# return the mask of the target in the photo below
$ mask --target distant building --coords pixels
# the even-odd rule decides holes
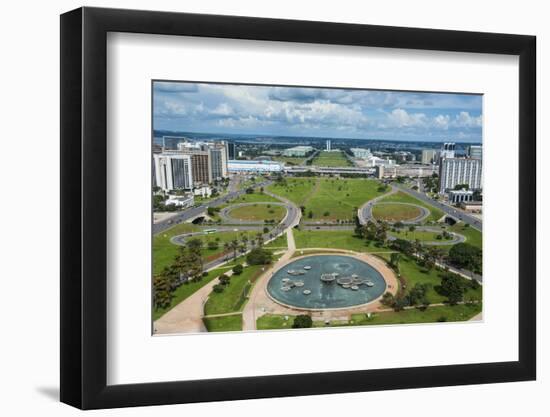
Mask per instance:
[[[193,181],[190,155],[170,153],[170,154],[160,153],[162,154],[153,154],[154,162],[155,184],[164,190],[169,191],[179,189],[192,189],[193,185]]]
[[[290,157],[304,157],[313,151],[315,149],[311,146],[296,146],[284,150],[282,153],[283,156]]]
[[[201,184],[210,184],[212,181],[209,153],[206,151],[200,151],[198,152],[191,153],[192,173],[194,185]]]
[[[471,190],[451,190],[448,194],[450,203],[455,204],[463,203],[472,201],[474,192]]]
[[[477,159],[482,159],[482,157],[483,149],[481,145],[472,145],[468,147],[468,155],[470,158]]]
[[[463,210],[474,213],[482,213],[482,202],[480,201],[467,201],[469,202],[464,202],[460,203],[460,206]]]
[[[194,196],[191,194],[187,194],[189,195],[179,196],[170,195],[168,199],[165,201],[165,205],[174,205],[183,208],[192,207],[194,204]]]
[[[439,159],[448,158],[454,158],[455,156],[456,143],[444,143],[440,151],[439,152]]]
[[[208,151],[210,159],[210,164],[211,176],[212,180],[218,180],[224,178],[228,176],[228,162],[225,145],[223,144],[220,146],[209,146]]]
[[[392,167],[395,165],[395,160],[385,159],[375,156],[371,156],[366,159],[366,166],[374,167],[379,166],[383,166],[387,168]]]
[[[424,149],[426,150],[422,150],[422,152],[421,163],[426,165],[431,164],[436,164],[437,162],[437,150],[429,149]]]
[[[380,165],[375,167],[375,177],[379,179],[382,179],[384,176],[384,166],[382,165]]]
[[[453,190],[456,185],[463,184],[467,184],[470,190],[476,190],[482,189],[482,160],[469,158],[445,158],[440,161],[439,172],[439,182],[440,180],[439,191],[442,194],[450,190]]]
[[[208,186],[204,186],[196,188],[193,190],[193,194],[196,196],[200,196],[204,198],[209,197],[211,196],[212,192],[212,188]]]
[[[236,144],[233,142],[226,142],[226,146],[227,158],[228,160],[235,159],[236,157]]]
[[[263,161],[236,160],[230,160],[228,163],[228,168],[229,172],[256,172],[260,173],[267,172],[280,172],[284,170],[284,165],[281,163],[267,160]]]
[[[331,140],[326,140],[326,151],[330,152],[331,150]]]
[[[372,154],[370,150],[371,149],[359,148],[351,148],[350,150],[355,158],[362,159],[366,159],[373,155]]]
[[[179,136],[163,136],[162,139],[162,149],[163,151],[168,150],[177,150],[178,148],[178,144],[182,142],[186,142],[187,138]]]

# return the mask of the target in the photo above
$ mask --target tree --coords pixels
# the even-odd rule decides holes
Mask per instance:
[[[236,259],[237,255],[237,251],[239,247],[239,243],[237,239],[233,239],[229,244],[229,248],[233,251],[233,259]]]
[[[298,315],[296,316],[295,316],[292,328],[311,328],[313,325],[313,321],[310,315]]]
[[[448,258],[451,263],[461,268],[468,268],[474,272],[478,272],[481,270],[482,260],[482,250],[470,244],[466,243],[459,243],[454,245],[453,245],[449,252],[449,256]]]
[[[254,193],[254,189],[252,187],[248,187],[248,189],[247,187],[245,191],[246,193],[247,194],[252,194]]]
[[[451,273],[446,273],[442,278],[440,287],[439,292],[447,297],[450,304],[454,305],[463,300],[463,296],[465,291],[465,287],[461,277],[455,274]]]
[[[401,257],[401,253],[397,253],[393,252],[395,253],[391,253],[390,258],[390,265],[395,271],[399,272],[399,261]]]
[[[154,306],[156,309],[165,308],[169,306],[173,298],[173,291],[174,287],[175,275],[171,269],[166,266],[158,276],[154,277],[153,284],[153,294]]]
[[[217,250],[219,247],[219,245],[217,241],[209,241],[207,245],[208,249],[211,250]]]
[[[310,210],[308,213],[308,218],[311,218],[309,219],[313,218],[313,212]]]
[[[272,259],[272,255],[271,251],[264,249],[261,247],[256,247],[251,250],[246,257],[248,265],[265,265],[271,263]]]
[[[389,307],[393,306],[393,305],[395,301],[393,294],[389,293],[391,292],[385,292],[383,296],[381,302],[384,305]]]
[[[244,269],[242,265],[240,264],[236,264],[232,269],[233,273],[236,275],[240,275],[243,271]]]

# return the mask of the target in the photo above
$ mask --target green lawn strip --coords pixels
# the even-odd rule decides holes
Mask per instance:
[[[279,202],[281,201],[267,194],[258,192],[256,192],[249,194],[245,193],[233,199],[228,201],[228,202],[225,206],[242,203],[270,202]]]
[[[273,159],[276,161],[282,162],[289,165],[300,165],[308,158],[302,157],[292,157],[278,156]]]
[[[274,183],[268,186],[267,190],[274,194],[278,195],[291,201],[300,206],[304,204],[314,189],[318,178],[311,178],[286,178],[283,183]]]
[[[347,167],[352,165],[351,163],[345,156],[341,151],[330,152],[326,151],[322,151],[312,160],[312,165],[316,166],[331,167]]]
[[[302,230],[294,229],[293,231],[297,249],[306,248],[324,248],[345,249],[360,252],[391,252],[392,250],[382,247],[376,247],[372,242],[369,246],[365,240],[355,236],[353,230],[346,230],[330,231],[322,230]]]
[[[232,275],[229,285],[225,286],[223,293],[212,292],[209,297],[204,307],[205,315],[221,314],[241,311],[246,301],[246,297],[251,289],[251,285],[248,281],[254,281],[261,273],[262,266],[256,265],[245,267],[241,275]]]
[[[411,220],[419,217],[422,213],[420,208],[402,204],[381,204],[379,205],[375,205],[372,210],[372,214],[375,219],[394,222]]]
[[[219,332],[238,331],[242,331],[242,314],[238,314],[234,315],[217,317],[209,317],[203,318],[203,321],[209,333],[210,332]]]
[[[438,221],[444,215],[443,211],[428,204],[404,192],[400,191],[389,195],[385,197],[380,200],[382,202],[398,202],[414,204],[427,208],[430,212],[430,216],[426,219],[429,221]]]
[[[207,276],[202,278],[200,281],[191,281],[186,284],[182,284],[175,290],[173,294],[174,296],[171,302],[170,306],[162,309],[155,309],[153,312],[153,320],[156,320],[177,305],[193,294],[198,290],[216,278],[223,273],[227,271],[227,268],[220,268],[209,271]]]
[[[289,318],[286,321],[284,315],[266,314],[257,319],[256,326],[258,330],[265,330],[280,329],[291,328],[294,321],[294,316],[285,316]]]
[[[201,229],[194,225],[190,224],[181,224],[158,234],[153,237],[153,272],[155,275],[160,273],[165,266],[169,266],[173,261],[178,251],[178,245],[171,243],[170,239],[175,236],[195,231],[200,231]],[[241,237],[245,235],[251,240],[257,233],[253,231],[220,231],[215,233],[192,236],[191,239],[197,238],[203,241],[204,247],[202,254],[206,262],[216,259],[224,253],[224,243],[237,239],[241,243]],[[218,240],[218,249],[207,249],[208,242]]]
[[[320,179],[317,192],[311,196],[305,204],[305,213],[303,217],[303,221],[336,220],[351,220],[355,218],[358,208],[371,199],[381,196],[385,192],[379,192],[378,189],[380,185],[377,181],[366,179],[338,179],[330,178],[328,179]],[[309,216],[311,211],[312,217]]]
[[[426,323],[438,322],[444,318],[447,322],[467,321],[482,311],[482,303],[475,303],[473,304],[460,304],[453,306],[448,305],[442,306],[431,306],[424,310],[416,308],[408,309],[398,312],[392,311],[376,313],[372,314],[370,318],[367,318],[366,314],[353,314],[351,317],[352,325],[366,325],[389,324]]]
[[[447,228],[447,230],[461,234],[466,237],[466,243],[468,243],[479,248],[479,249],[483,249],[482,244],[482,232],[479,231],[470,226],[471,227],[464,227],[464,223],[460,222],[452,226]]]
[[[422,242],[439,242],[444,243],[445,239],[438,240],[436,236],[441,234],[439,232],[423,231],[416,230],[414,231],[409,231],[407,227],[402,230],[397,230],[396,232],[390,231],[388,233],[389,235],[397,238],[402,239],[413,241],[418,240]],[[454,243],[449,243],[450,246]]]
[[[266,248],[287,248],[288,246],[287,237],[286,233],[283,233],[283,234],[264,246]]]
[[[228,214],[231,218],[246,220],[274,220],[278,222],[283,218],[286,212],[285,207],[277,205],[259,204],[255,205],[238,207],[230,210]]]

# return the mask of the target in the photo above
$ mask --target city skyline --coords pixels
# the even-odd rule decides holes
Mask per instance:
[[[198,133],[316,137],[322,138],[438,142],[451,140],[466,143],[482,143],[482,96],[470,94],[433,93],[327,88],[291,87],[155,81],[153,85],[153,130],[185,131]]]

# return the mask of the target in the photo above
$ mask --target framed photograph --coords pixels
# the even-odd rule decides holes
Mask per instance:
[[[61,401],[83,409],[165,404],[533,380],[536,376],[536,336],[535,37],[529,36],[228,16],[91,8],[81,8],[61,15]]]

